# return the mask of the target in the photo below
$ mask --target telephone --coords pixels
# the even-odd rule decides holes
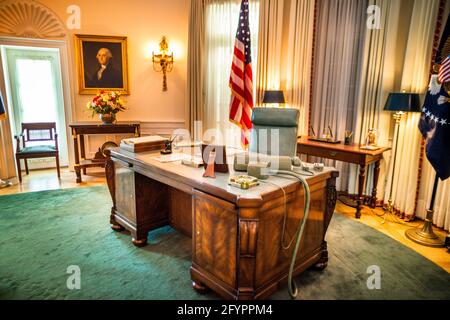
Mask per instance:
[[[314,174],[311,170],[311,168],[304,164],[299,157],[265,155],[261,154],[250,155],[247,153],[235,155],[233,166],[235,171],[247,171],[250,176],[254,176],[264,180],[279,171],[285,171],[294,172],[304,176],[313,176]]]
[[[259,155],[251,156],[248,154],[237,154],[234,159],[234,171],[247,171],[248,175],[259,179],[263,181],[269,178],[270,175],[288,175],[297,178],[304,187],[305,200],[304,215],[302,220],[298,227],[294,237],[296,237],[294,250],[292,256],[289,269],[288,280],[288,290],[291,298],[295,299],[298,295],[298,288],[293,277],[295,264],[308,217],[310,204],[310,190],[307,182],[303,175],[312,176],[315,174],[297,157]],[[287,212],[285,212],[282,235],[284,236],[286,224]],[[288,247],[284,247],[282,240],[281,245],[283,249],[289,249],[292,243]],[[301,169],[298,171],[293,169]]]

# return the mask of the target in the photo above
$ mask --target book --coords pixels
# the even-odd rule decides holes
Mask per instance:
[[[150,151],[158,151],[164,149],[166,141],[170,139],[155,135],[153,136],[148,136],[136,138],[123,139],[120,144],[120,148],[127,151],[135,153]]]

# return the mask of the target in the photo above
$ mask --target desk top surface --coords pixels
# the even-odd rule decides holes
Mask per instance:
[[[302,137],[297,140],[299,145],[315,147],[329,150],[345,152],[357,154],[360,154],[374,156],[381,154],[391,149],[392,148],[386,147],[381,147],[376,150],[371,150],[361,149],[361,144],[354,144],[346,145],[341,143],[339,144],[335,144],[316,141],[308,140],[308,137]]]
[[[215,173],[216,178],[203,178],[204,168],[194,168],[181,164],[181,160],[172,162],[161,162],[155,159],[161,156],[159,152],[132,153],[118,148],[112,148],[111,153],[112,157],[133,164],[137,171],[152,178],[157,176],[170,178],[180,184],[195,188],[201,191],[221,196],[227,200],[235,202],[241,199],[261,199],[275,192],[288,192],[297,188],[299,183],[297,178],[290,176],[271,176],[266,180],[260,180],[260,185],[245,190],[229,185],[228,182],[230,176],[247,174],[244,172],[235,172],[233,169],[233,163],[234,155],[241,152],[237,149],[229,148],[226,149],[230,173]],[[310,185],[339,174],[333,167],[325,167],[322,172],[315,172],[313,176],[305,177]],[[191,150],[183,153],[187,155],[195,153]]]

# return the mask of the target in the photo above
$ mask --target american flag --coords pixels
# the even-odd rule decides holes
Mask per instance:
[[[243,146],[247,146],[249,142],[250,131],[252,127],[251,117],[253,106],[253,78],[251,60],[251,46],[249,20],[249,0],[242,0],[239,21],[235,42],[233,59],[229,84],[232,92],[231,96],[229,120],[241,127],[241,142]]]
[[[450,80],[450,56],[449,56],[445,58],[445,59],[442,63],[439,71],[438,78],[441,84],[442,83],[449,82]]]

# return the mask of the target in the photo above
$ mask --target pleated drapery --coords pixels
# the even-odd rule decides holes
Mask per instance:
[[[10,120],[8,116],[8,100],[6,94],[6,87],[4,81],[4,77],[0,77],[0,94],[2,95],[6,110],[7,114],[5,119],[0,120],[0,179],[8,179],[13,178],[17,176],[15,168],[14,148]],[[0,72],[3,73],[3,66],[0,60]]]
[[[415,213],[418,218],[425,218],[427,209],[429,208],[432,192],[435,174],[435,172],[425,155],[424,156],[420,181],[420,185],[418,195],[416,212]],[[434,209],[433,223],[437,226],[445,229],[446,230],[450,230],[450,178],[445,181],[439,180]],[[443,33],[443,25],[445,25],[446,20],[450,13],[450,2],[446,1],[443,8],[441,25],[442,25],[440,32]]]
[[[310,82],[311,73],[313,38],[315,0],[296,1],[292,0],[261,0],[260,11],[260,30],[258,52],[257,105],[260,106],[264,90],[283,90],[285,94],[287,107],[299,109],[300,113],[299,124],[299,135],[307,134],[311,81]]]
[[[423,94],[427,91],[429,76],[430,64],[433,48],[433,41],[439,4],[439,0],[431,0],[427,1],[415,0],[410,20],[405,56],[403,60],[402,70],[401,84],[399,89]],[[400,126],[399,137],[393,184],[392,196],[394,207],[398,210],[406,215],[414,215],[414,211],[420,155],[421,136],[418,127],[420,113],[408,113],[402,118]],[[384,199],[389,199],[391,180],[391,173],[387,180]],[[391,160],[390,165],[392,171],[393,162]]]
[[[229,80],[232,62],[236,32],[238,26],[240,7],[241,1],[237,0],[228,1],[220,0],[208,0],[205,6],[205,11],[204,15],[205,23],[204,75],[203,85],[205,94],[204,123],[203,122],[204,136],[204,140],[213,141],[235,147],[240,148],[241,144],[240,137],[241,135],[239,127],[229,121],[229,108],[231,93],[229,86]],[[253,79],[257,78],[257,56],[259,21],[259,0],[250,0],[250,15],[251,48],[253,72]]]
[[[204,31],[204,14],[205,0],[196,0],[194,1],[190,1],[189,24],[188,41],[188,56],[187,91],[187,105],[189,109],[186,114],[189,114],[189,130],[193,139],[200,139],[201,134],[201,127],[197,129],[196,122],[202,122],[204,119],[204,95],[203,84],[204,72],[203,68],[204,64],[204,40],[205,36]]]
[[[334,136],[342,141],[346,130],[354,131],[357,114],[357,90],[360,71],[359,67],[362,62],[364,36],[366,31],[366,17],[367,1],[327,0],[318,0],[318,9],[314,66],[311,114],[311,125],[318,136],[328,131],[328,126],[332,129]],[[348,183],[349,164],[328,160],[322,160],[328,165],[336,167],[340,172],[340,177],[337,182],[337,190],[346,190]]]

